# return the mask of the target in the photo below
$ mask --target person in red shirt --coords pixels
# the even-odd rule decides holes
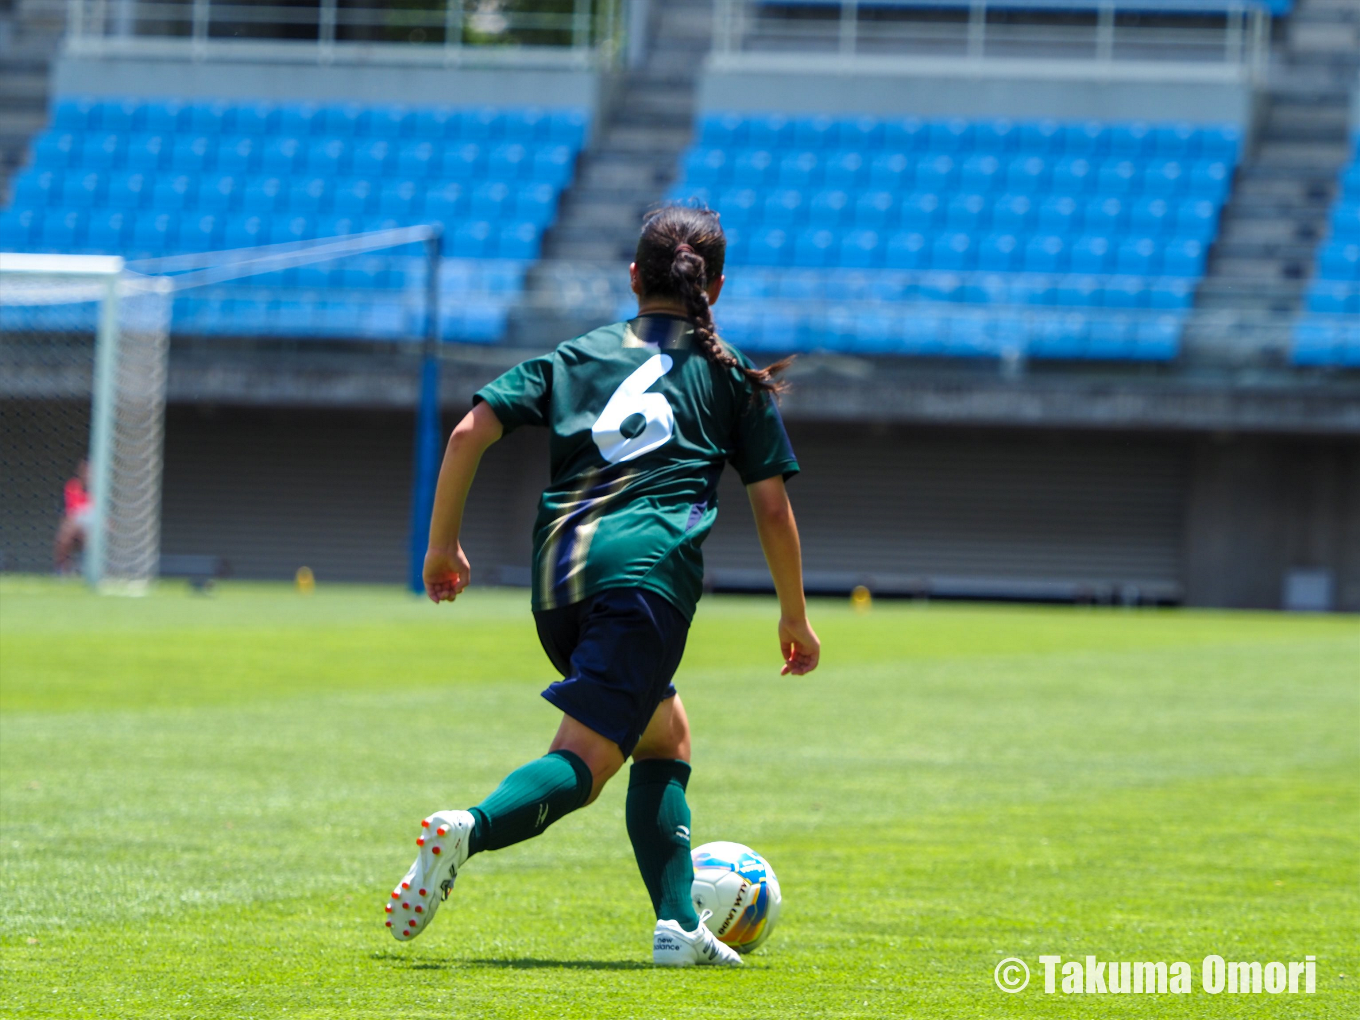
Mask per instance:
[[[77,466],[76,474],[65,482],[63,493],[64,501],[64,514],[57,531],[54,546],[54,558],[56,569],[60,574],[69,571],[76,552],[85,549],[88,528],[93,511],[93,501],[88,489],[89,475],[88,462],[82,459]]]

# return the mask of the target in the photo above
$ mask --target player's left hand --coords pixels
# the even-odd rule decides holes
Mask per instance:
[[[427,595],[433,602],[452,601],[470,584],[470,565],[459,543],[453,550],[436,549],[432,547],[427,550],[423,570],[423,579]]]
[[[805,675],[817,667],[820,656],[820,642],[806,618],[797,619],[781,618],[779,626],[779,641],[784,660],[781,675]]]

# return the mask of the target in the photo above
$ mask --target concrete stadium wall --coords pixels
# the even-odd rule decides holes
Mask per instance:
[[[805,472],[790,485],[803,533],[809,587],[832,592],[866,581],[881,592],[946,596],[1170,600],[1205,606],[1279,608],[1290,570],[1329,571],[1334,607],[1360,612],[1360,440],[1313,437],[1197,438],[1189,435],[1077,430],[972,429],[793,421],[789,428]],[[220,408],[181,405],[170,409],[166,442],[163,549],[167,553],[220,555],[243,577],[288,578],[305,563],[324,580],[401,582],[405,569],[412,415],[400,412],[315,409]],[[547,480],[546,439],[540,430],[515,432],[485,457],[467,510],[466,544],[479,583],[527,584],[531,528],[538,494]],[[722,513],[705,550],[710,579],[725,587],[768,587],[744,492],[729,471],[721,489]]]
[[[52,68],[52,93],[109,96],[173,96],[181,98],[300,100],[305,101],[479,105],[536,105],[546,107],[578,107],[599,111],[609,83],[597,71],[566,68],[456,68],[370,64],[319,64],[313,61],[201,61],[112,56],[96,57],[63,55]]]
[[[852,60],[818,54],[744,54],[710,56],[700,81],[697,108],[702,111],[899,114],[934,116],[1183,121],[1202,123],[1235,123],[1248,130],[1253,120],[1253,88],[1240,70],[1218,65],[1024,60],[995,58],[977,62],[954,59],[856,57]]]

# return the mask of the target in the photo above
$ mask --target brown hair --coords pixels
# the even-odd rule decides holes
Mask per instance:
[[[635,255],[640,285],[645,298],[668,298],[682,305],[693,325],[695,341],[704,357],[714,364],[739,370],[756,393],[782,393],[788,384],[772,378],[794,360],[790,356],[763,369],[745,368],[717,336],[706,289],[711,281],[721,276],[724,268],[726,241],[717,213],[709,209],[685,205],[665,205],[648,214],[643,224]]]

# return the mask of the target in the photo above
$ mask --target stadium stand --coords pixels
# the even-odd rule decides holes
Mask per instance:
[[[415,108],[355,104],[189,103],[161,99],[99,100],[65,97],[54,102],[50,128],[33,141],[31,164],[14,183],[12,203],[0,218],[0,249],[115,254],[137,259],[309,240],[419,224],[438,224],[443,230],[442,292],[459,300],[444,302],[443,337],[487,343],[503,336],[508,305],[522,289],[525,270],[539,255],[542,233],[556,218],[560,193],[570,184],[587,129],[587,115],[579,110]],[[427,272],[422,256],[352,259],[277,273],[177,301],[177,330],[206,333],[393,338],[424,332],[412,319],[419,304],[403,296],[423,293]]]
[[[848,118],[729,114],[704,116],[672,198],[704,201],[720,211],[729,237],[729,262],[746,267],[730,293],[722,324],[736,344],[762,350],[822,348],[870,353],[971,356],[1015,353],[1036,358],[1171,361],[1237,165],[1241,137],[1235,127],[1135,124]],[[855,302],[879,301],[873,310],[855,311]]]
[[[1318,250],[1315,278],[1308,291],[1306,311],[1295,329],[1292,359],[1298,365],[1360,368],[1360,132],[1353,137],[1353,159],[1342,172],[1339,196],[1331,211],[1329,236]]]

